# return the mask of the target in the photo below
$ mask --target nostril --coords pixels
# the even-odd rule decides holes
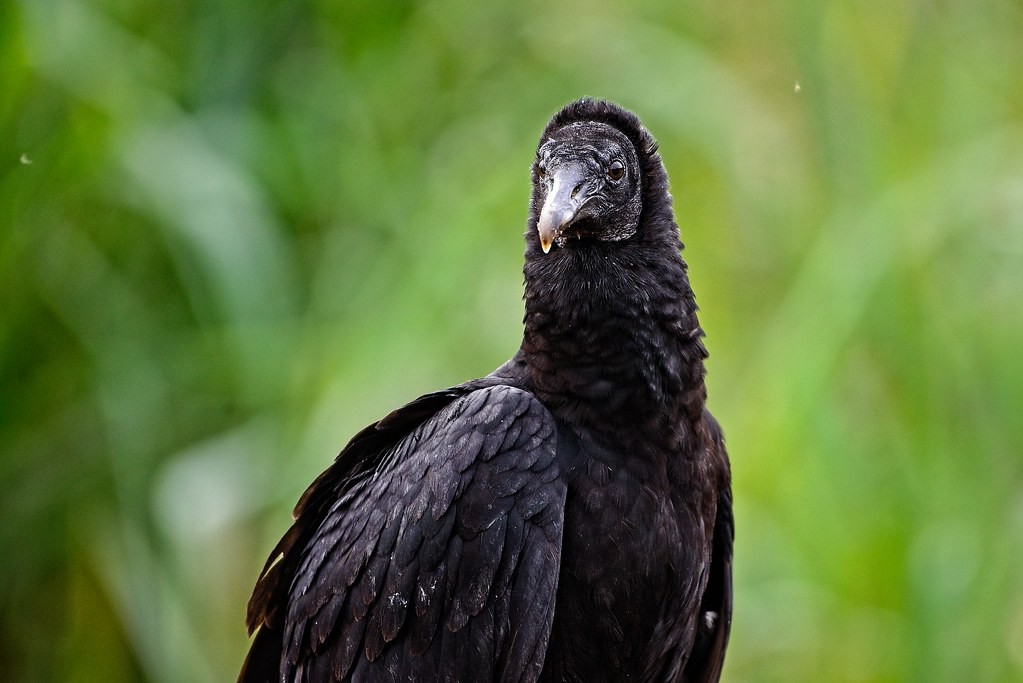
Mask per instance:
[[[582,187],[582,183],[576,185],[575,188],[574,188],[571,193],[571,198],[573,198],[574,199],[579,192]]]

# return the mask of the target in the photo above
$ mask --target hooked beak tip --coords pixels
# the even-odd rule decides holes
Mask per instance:
[[[549,253],[554,242],[566,226],[570,224],[575,214],[574,210],[552,206],[550,203],[545,205],[537,225],[540,244],[545,254]]]
[[[548,233],[540,232],[540,244],[544,254],[548,254],[550,250],[553,243],[554,237],[553,233]]]

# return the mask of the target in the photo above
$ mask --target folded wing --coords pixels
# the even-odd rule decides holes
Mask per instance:
[[[295,524],[276,549],[250,603],[250,628],[260,627],[240,681],[469,680],[534,681],[540,673],[552,623],[559,567],[565,489],[556,465],[557,434],[553,417],[531,394],[508,386],[491,386],[458,396],[453,393],[428,396],[397,412],[355,438],[333,467],[321,476],[299,504]],[[396,439],[379,436],[388,429]],[[360,454],[345,453],[356,446]]]

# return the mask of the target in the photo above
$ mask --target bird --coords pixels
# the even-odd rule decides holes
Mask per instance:
[[[248,604],[247,625],[252,641],[238,680],[242,683],[349,681],[675,681],[689,683],[719,681],[731,627],[733,523],[730,467],[721,428],[706,407],[705,362],[707,356],[665,170],[656,141],[634,113],[610,101],[582,97],[552,115],[542,132],[531,169],[531,193],[525,238],[523,339],[513,357],[487,376],[421,396],[357,433],[298,500],[293,524],[270,554]]]

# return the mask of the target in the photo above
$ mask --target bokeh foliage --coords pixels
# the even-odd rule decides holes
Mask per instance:
[[[1023,5],[1017,0],[566,3],[185,1],[5,0],[0,6],[0,668],[5,680],[231,680],[247,648],[242,622],[248,591],[300,492],[357,429],[417,394],[486,373],[515,350],[520,332],[521,241],[534,139],[553,110],[581,94],[610,97],[637,111],[662,143],[708,339],[711,406],[725,427],[733,459],[737,522],[735,627],[725,678],[730,681],[1023,681]]]

